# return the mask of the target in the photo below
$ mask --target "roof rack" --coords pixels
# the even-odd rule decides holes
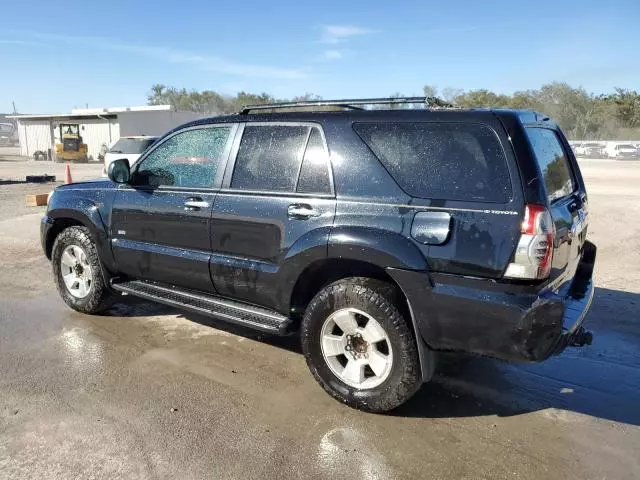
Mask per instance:
[[[364,110],[363,106],[374,105],[422,104],[429,108],[454,108],[452,105],[436,97],[384,97],[380,98],[351,99],[333,100],[318,100],[294,102],[289,102],[265,104],[244,105],[239,113],[242,114],[247,114],[252,111],[314,107],[336,106],[341,107],[347,110]]]

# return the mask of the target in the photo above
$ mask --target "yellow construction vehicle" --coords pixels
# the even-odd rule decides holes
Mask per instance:
[[[82,162],[88,162],[88,149],[86,144],[82,143],[82,138],[80,135],[80,129],[79,124],[64,123],[59,125],[59,133],[60,143],[56,143],[53,158],[55,162],[69,161]]]

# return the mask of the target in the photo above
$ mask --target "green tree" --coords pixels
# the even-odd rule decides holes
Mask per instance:
[[[509,108],[533,110],[549,115],[559,124],[570,138],[581,139],[636,140],[640,139],[640,95],[637,91],[617,88],[611,93],[597,96],[580,87],[573,87],[565,83],[555,82],[530,90],[518,91],[510,95],[495,92],[485,89],[466,91],[446,87],[440,91],[434,85],[424,85],[423,90],[425,97],[441,97],[447,102],[463,108]],[[198,91],[169,87],[163,84],[153,84],[147,98],[149,105],[169,104],[180,110],[187,110],[205,114],[222,114],[238,112],[243,105],[252,104],[263,104],[286,100],[277,98],[267,93],[256,94],[243,91],[234,96],[221,94],[212,90]],[[301,101],[322,99],[318,95],[308,93],[294,97],[291,101]],[[400,104],[392,108],[412,108],[415,106]],[[391,97],[402,97],[402,93],[394,93]],[[330,108],[326,107],[319,110],[332,110],[340,107]],[[388,106],[380,106],[376,108],[391,108]]]

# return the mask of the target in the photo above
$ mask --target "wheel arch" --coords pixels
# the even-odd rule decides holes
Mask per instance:
[[[294,323],[299,323],[307,306],[312,299],[321,289],[334,282],[345,278],[356,277],[364,277],[379,280],[391,286],[393,299],[399,307],[403,316],[409,320],[416,340],[423,382],[429,381],[433,375],[435,364],[434,352],[428,348],[417,326],[409,300],[397,281],[382,267],[373,263],[351,258],[328,258],[311,263],[301,274],[292,289],[290,304],[290,312]]]
[[[116,271],[115,264],[110,247],[108,230],[95,201],[85,198],[69,197],[65,195],[57,195],[53,194],[51,199],[47,213],[48,222],[52,224],[43,241],[46,257],[51,260],[53,246],[56,238],[63,230],[71,226],[83,226],[88,229],[96,245],[99,257],[104,268],[102,269],[105,280],[108,286],[111,273]]]

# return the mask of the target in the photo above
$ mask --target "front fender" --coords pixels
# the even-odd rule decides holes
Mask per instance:
[[[369,227],[337,227],[332,230],[329,240],[328,249],[328,258],[345,258],[374,264],[382,268],[394,268],[414,270],[427,270],[428,266],[425,258],[416,245],[400,234]]]
[[[115,265],[112,256],[109,241],[108,230],[100,212],[98,203],[93,200],[86,198],[71,197],[66,195],[57,195],[53,194],[50,200],[47,216],[54,226],[59,221],[72,220],[81,224],[88,228],[91,234],[95,240],[100,258],[108,269],[113,269]],[[57,234],[57,229],[53,228],[49,230],[48,235],[53,235]],[[45,244],[49,246],[52,239],[46,237]]]

